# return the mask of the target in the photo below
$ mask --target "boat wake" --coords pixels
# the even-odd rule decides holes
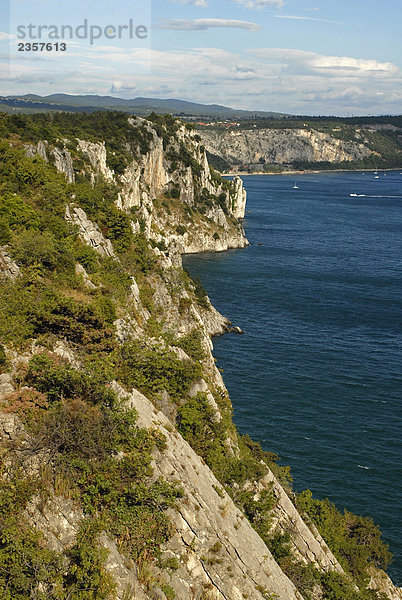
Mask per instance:
[[[376,198],[383,198],[398,199],[402,199],[402,196],[386,195],[372,195],[362,194],[350,193],[349,196],[352,197],[359,197]]]

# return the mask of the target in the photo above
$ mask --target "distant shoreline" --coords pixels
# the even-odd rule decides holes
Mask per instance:
[[[290,175],[318,174],[325,173],[340,173],[357,172],[366,173],[383,172],[402,171],[402,166],[400,167],[389,168],[369,169],[332,169],[310,170],[293,170],[283,171],[278,173],[260,172],[254,172],[252,173],[240,171],[236,172],[224,172],[220,175],[225,176],[247,176],[262,175],[267,176]]]

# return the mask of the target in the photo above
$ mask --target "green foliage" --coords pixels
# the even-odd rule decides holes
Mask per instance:
[[[122,302],[124,301],[128,294],[132,283],[131,277],[122,264],[109,257],[100,259],[99,271],[96,278],[104,287],[113,298]]]
[[[37,264],[41,264],[46,268],[52,270],[55,268],[58,260],[55,238],[50,232],[40,233],[36,231],[29,230],[25,230],[15,237],[13,244],[13,250],[12,254],[15,259],[20,265],[29,266]]]
[[[37,229],[39,226],[39,220],[38,215],[32,207],[28,204],[19,196],[8,192],[0,197],[0,211],[2,223],[7,226],[11,230],[15,230],[27,228]]]
[[[117,252],[124,252],[128,250],[133,239],[133,235],[131,227],[131,221],[127,215],[113,206],[112,205],[105,214],[104,221],[107,231],[107,235],[112,241]]]
[[[112,326],[117,317],[116,312],[116,307],[114,302],[109,296],[105,295],[99,295],[97,299],[95,300],[95,304],[98,308],[103,319],[105,323]]]
[[[74,152],[76,138],[84,139],[93,142],[105,142],[108,166],[118,174],[122,173],[131,159],[138,158],[140,153],[144,154],[149,151],[152,134],[146,126],[130,126],[127,121],[128,117],[125,113],[109,111],[96,111],[90,114],[82,113],[61,113],[26,115],[13,115],[3,120],[2,135],[16,134],[24,141],[36,143],[40,140],[46,139],[53,144],[58,145],[60,139],[68,138],[73,141],[68,148]]]
[[[310,517],[333,552],[345,569],[349,571],[358,582],[364,583],[367,577],[367,569],[369,565],[385,568],[390,564],[391,555],[386,544],[382,541],[380,532],[371,519],[353,514],[345,510],[342,514],[328,499],[318,500],[313,498],[310,489],[297,496],[297,506]]]
[[[102,527],[102,522],[98,519],[88,519],[80,523],[80,527],[78,532],[76,542],[67,555],[71,562],[68,572],[64,577],[64,585],[67,592],[66,597],[70,600],[110,600],[115,597],[116,587],[111,576],[105,569],[104,564],[108,553],[106,549],[100,547],[98,540]]]
[[[164,449],[165,439],[158,431],[141,429],[136,426],[137,413],[120,403],[113,392],[98,377],[73,368],[55,356],[43,354],[35,356],[31,360],[23,383],[43,394],[48,401],[32,407],[32,403],[9,404],[8,411],[17,410],[33,438],[32,447],[38,452],[45,451],[55,477],[59,474],[69,483],[70,493],[81,505],[84,512],[91,520],[83,525],[86,535],[78,536],[76,546],[68,555],[73,564],[63,583],[76,594],[77,599],[109,598],[109,586],[102,569],[104,559],[94,540],[100,529],[104,529],[117,539],[120,547],[137,561],[145,552],[151,559],[158,556],[160,545],[168,540],[172,532],[170,521],[165,512],[182,494],[181,490],[161,479],[153,480],[151,464],[153,448]],[[97,595],[84,596],[84,591],[89,589],[87,584],[91,578],[96,585],[90,587]]]
[[[176,165],[178,164],[182,165],[186,168],[190,167],[194,176],[199,176],[202,171],[202,167],[195,159],[189,151],[183,142],[181,142],[180,147],[178,151],[171,146],[166,153],[166,159],[172,163]]]
[[[27,524],[21,513],[32,491],[31,485],[21,478],[18,482],[16,478],[11,482],[0,480],[0,597],[4,600],[28,600],[35,598],[46,600],[45,592],[39,592],[40,588],[49,591],[50,586],[60,584],[60,576],[61,566],[58,556],[53,552],[46,548],[42,535]],[[63,598],[63,595],[54,595],[53,598]],[[22,490],[23,496],[18,495]]]
[[[112,406],[116,404],[117,399],[116,395],[106,384],[104,377],[98,373],[94,374],[86,373],[82,370],[75,369],[67,363],[54,355],[38,354],[30,360],[26,377],[26,382],[41,392],[45,393],[50,402],[59,402],[66,398],[83,398],[92,404],[99,404],[107,406]]]
[[[0,342],[0,368],[5,366],[7,362],[7,358],[5,350],[3,345]]]
[[[117,196],[117,190],[114,185],[103,181],[98,181],[96,186],[92,186],[87,182],[79,183],[74,186],[75,202],[83,208],[90,218],[94,219],[99,225],[105,236],[111,240],[116,251],[122,253],[127,251],[133,241],[133,235],[131,225],[131,221],[127,214],[116,208],[115,203]]]
[[[110,576],[106,572],[103,565],[107,552],[99,547],[97,540],[100,530],[99,521],[86,521],[82,523],[74,546],[64,555],[56,553],[47,547],[43,535],[28,523],[23,512],[28,502],[37,490],[40,482],[28,478],[15,466],[11,474],[3,472],[0,478],[0,597],[4,600],[98,600],[111,600],[115,587]]]
[[[189,388],[194,379],[201,374],[200,366],[192,361],[181,361],[174,352],[168,350],[156,348],[148,348],[137,340],[122,347],[122,361],[118,374],[122,381],[129,387],[136,387],[148,395],[155,395],[165,390],[175,399],[186,397]]]
[[[221,483],[230,486],[234,483],[241,485],[248,479],[260,479],[266,472],[266,468],[252,457],[240,440],[240,456],[236,457],[228,450],[227,443],[228,432],[223,421],[217,422],[215,412],[204,394],[199,393],[196,397],[189,399],[184,405],[179,408],[177,416],[177,427],[180,432],[193,448],[207,463]]]
[[[129,253],[125,257],[125,264],[129,267],[136,273],[138,272],[146,276],[156,269],[156,259],[149,245],[145,234],[142,232],[135,235],[133,239],[133,243]]]
[[[162,592],[164,593],[167,599],[168,600],[174,600],[176,596],[174,589],[168,584],[163,584],[161,587]]]
[[[8,244],[11,239],[11,231],[7,223],[2,220],[0,220],[0,245],[4,245]]]
[[[205,357],[205,352],[202,346],[202,342],[203,338],[202,333],[199,329],[193,329],[190,333],[183,337],[175,341],[175,345],[181,348],[192,358],[197,361],[202,361]]]
[[[177,225],[176,228],[176,233],[177,231],[178,235],[182,235],[181,236],[185,234],[187,230],[186,227],[185,227],[181,225]]]
[[[90,246],[77,242],[75,246],[75,260],[81,264],[89,274],[93,273],[96,271],[99,261],[97,252]]]
[[[272,554],[276,561],[280,564],[283,559],[291,556],[290,540],[291,541],[290,535],[287,531],[286,533],[277,532],[269,536],[265,536],[265,540]]]
[[[331,572],[316,574],[316,578],[322,588],[324,600],[386,600],[386,596],[373,590],[363,588],[357,589],[352,581],[347,577],[338,573],[329,571]]]
[[[184,269],[192,284],[192,288],[197,302],[201,307],[210,310],[210,305],[208,301],[208,297],[207,292],[204,287],[201,281],[198,277],[192,278],[189,272],[185,269]]]
[[[65,296],[49,286],[34,274],[30,274],[25,277],[20,277],[15,283],[5,282],[0,288],[0,335],[4,341],[11,340],[18,344],[36,335],[48,333],[61,336],[76,343],[85,345],[88,350],[99,348],[112,350],[114,343],[112,330],[105,327],[105,323],[101,313],[96,303],[86,304]]]

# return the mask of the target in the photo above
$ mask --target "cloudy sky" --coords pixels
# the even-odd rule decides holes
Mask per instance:
[[[402,57],[400,37],[402,0],[242,0],[35,0],[2,0],[0,34],[0,95],[34,93],[42,95],[58,93],[111,95],[126,98],[139,96],[182,99],[205,103],[217,103],[237,108],[280,111],[298,114],[381,114],[402,112]],[[56,42],[62,26],[66,27],[66,51],[18,51],[18,42]],[[96,40],[84,39],[85,28],[79,29],[80,37],[74,31],[86,21],[89,34],[92,25]],[[134,34],[137,26],[147,26],[148,34],[145,39],[143,28],[139,30],[141,39]],[[41,24],[42,28],[40,39],[38,28]],[[133,33],[130,38],[130,19]]]

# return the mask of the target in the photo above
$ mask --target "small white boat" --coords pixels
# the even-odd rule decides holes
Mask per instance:
[[[296,181],[293,187],[293,189],[299,189],[298,185],[297,187],[297,183]]]
[[[379,175],[375,175],[374,179],[375,177],[375,179],[379,179]]]
[[[358,197],[358,194],[354,193],[350,193],[349,196],[352,197]]]

